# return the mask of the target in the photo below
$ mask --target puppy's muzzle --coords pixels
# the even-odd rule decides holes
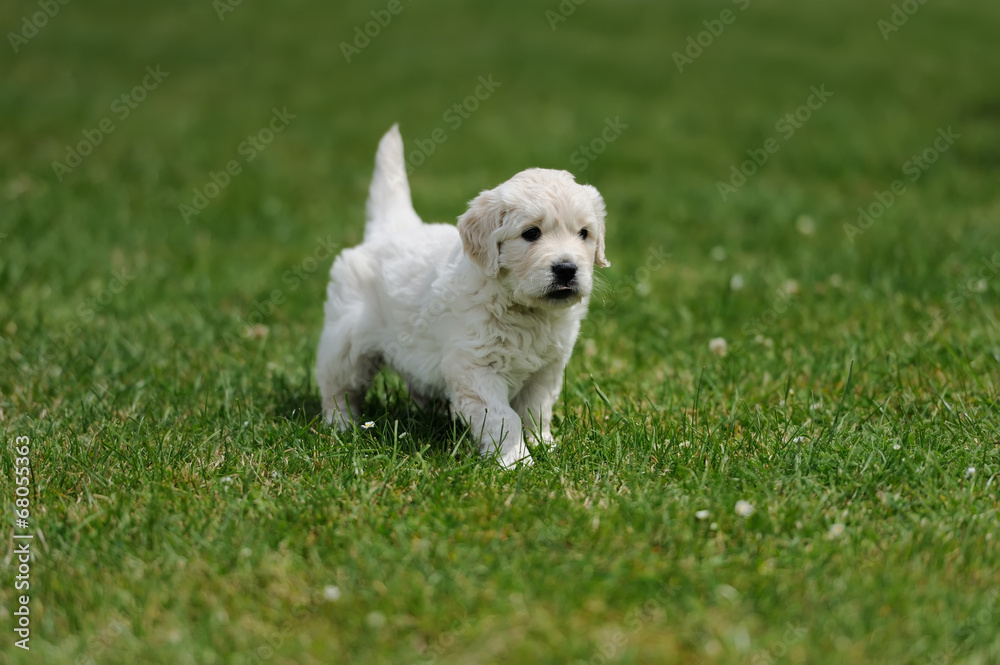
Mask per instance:
[[[575,280],[577,272],[577,267],[574,263],[567,261],[563,261],[552,266],[551,270],[553,278],[553,283],[547,294],[548,298],[559,300],[568,298],[577,293],[577,285]]]
[[[577,267],[574,263],[566,261],[558,263],[552,266],[551,270],[553,274],[555,285],[559,287],[566,287],[571,286],[575,278],[577,271]]]

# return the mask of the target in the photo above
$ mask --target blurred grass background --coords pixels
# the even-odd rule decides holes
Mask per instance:
[[[981,270],[1000,252],[1000,51],[995,47],[1000,5],[976,0],[925,3],[885,40],[879,26],[901,3],[693,2],[409,2],[348,64],[341,46],[389,3],[293,1],[279,4],[166,3],[68,2],[15,52],[11,39],[41,5],[17,0],[0,7],[7,48],[0,61],[0,420],[5,436],[32,435],[40,544],[32,654],[17,654],[6,637],[0,655],[11,662],[195,662],[246,662],[298,608],[308,607],[266,659],[275,662],[489,662],[506,657],[531,662],[772,662],[918,662],[947,653],[963,663],[998,658],[996,499],[1000,279]],[[532,166],[569,169],[607,200],[609,270],[570,368],[559,420],[565,448],[524,473],[508,476],[480,467],[457,432],[406,407],[390,377],[380,384],[369,408],[380,433],[341,439],[309,424],[319,409],[311,374],[329,260],[310,262],[322,241],[348,247],[361,239],[364,202],[377,140],[396,121],[411,152],[440,127],[447,137],[410,176],[416,210],[428,221],[453,221],[477,192]],[[808,98],[814,85],[834,94],[737,192],[722,200],[717,185]],[[865,233],[850,240],[845,230],[946,127],[960,137]],[[232,159],[243,169],[189,224],[178,209]],[[108,117],[116,128],[60,182],[51,165]],[[681,73],[672,57],[727,9],[736,17]],[[276,107],[296,116],[250,164],[238,146],[267,125]],[[124,119],[111,106],[157,66],[170,74]],[[443,115],[478,87],[481,76],[501,83],[457,129]],[[610,117],[628,126],[582,171],[572,156],[599,135]],[[731,516],[737,497],[759,505],[752,522]],[[2,496],[8,502],[14,457],[4,448]],[[720,360],[708,350],[711,338],[725,337],[733,352]],[[643,273],[651,248],[670,255],[663,266]],[[829,524],[847,521],[848,541],[827,539]],[[711,505],[715,530],[691,517]],[[548,13],[575,7],[553,30]],[[5,582],[0,597],[11,608],[14,590]]]

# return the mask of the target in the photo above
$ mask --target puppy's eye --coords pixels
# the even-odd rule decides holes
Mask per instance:
[[[587,229],[581,229],[578,234],[583,240],[587,240],[589,234]]]
[[[538,240],[541,236],[541,231],[536,227],[531,227],[523,232],[520,237],[529,242],[534,242]]]

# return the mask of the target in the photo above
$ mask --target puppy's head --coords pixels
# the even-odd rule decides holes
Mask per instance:
[[[459,218],[458,227],[466,253],[488,276],[497,278],[506,289],[514,302],[529,307],[547,306],[558,307],[578,303],[588,298],[593,287],[593,267],[608,267],[604,245],[606,212],[603,198],[593,186],[577,184],[569,172],[549,169],[528,169],[493,189],[484,191],[471,202],[468,210]]]

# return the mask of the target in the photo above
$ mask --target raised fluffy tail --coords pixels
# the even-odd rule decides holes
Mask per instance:
[[[406,170],[403,141],[398,128],[398,124],[394,124],[382,138],[377,149],[375,167],[366,207],[365,241],[380,235],[410,228],[423,223],[413,208]]]

